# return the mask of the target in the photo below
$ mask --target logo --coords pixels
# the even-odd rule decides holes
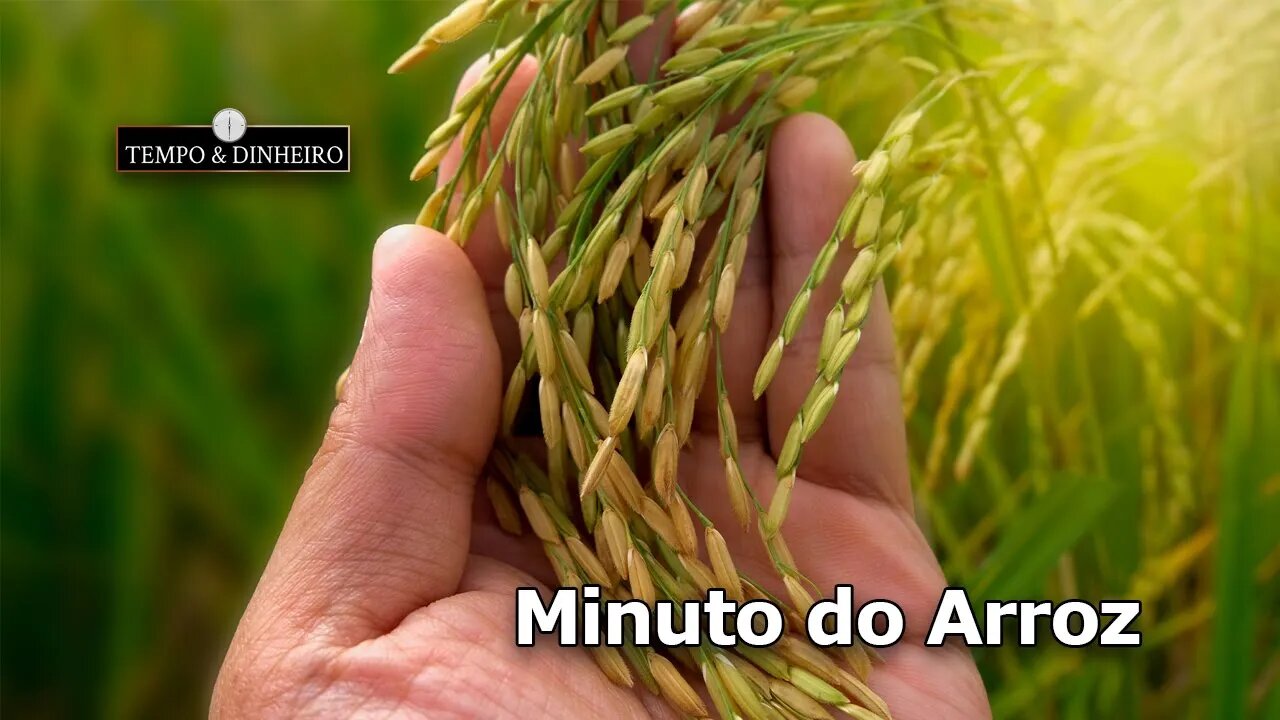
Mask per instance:
[[[214,134],[221,140],[225,142],[236,142],[244,135],[247,125],[244,115],[239,111],[233,108],[227,108],[219,111],[215,116],[213,123]]]
[[[118,126],[116,130],[116,172],[350,172],[350,125],[250,125],[242,112],[234,108],[224,108],[215,114],[210,125]]]

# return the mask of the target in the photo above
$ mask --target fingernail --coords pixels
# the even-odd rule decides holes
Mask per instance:
[[[419,227],[411,225],[400,225],[386,231],[380,236],[375,245],[372,258],[372,270],[375,275],[390,267],[395,265],[414,242],[420,241]]]

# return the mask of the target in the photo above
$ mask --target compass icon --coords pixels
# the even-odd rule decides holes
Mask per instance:
[[[212,125],[215,136],[225,142],[236,142],[243,136],[247,128],[247,122],[244,116],[240,111],[233,108],[225,108],[215,114]]]

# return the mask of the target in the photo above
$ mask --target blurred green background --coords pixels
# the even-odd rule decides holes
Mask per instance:
[[[450,48],[407,77],[387,78],[383,69],[446,5],[442,3],[284,2],[0,2],[0,292],[1,451],[3,708],[8,717],[183,717],[203,714],[213,673],[327,420],[334,381],[354,348],[366,297],[369,248],[381,228],[412,219],[425,193],[405,180],[422,140],[442,117],[458,76],[481,45]],[[1095,372],[1094,382],[1046,380],[1101,394],[1098,404],[1062,407],[1062,423],[1100,431],[1098,464],[1038,456],[1021,432],[997,435],[979,458],[977,480],[929,491],[924,508],[952,580],[1054,597],[1075,590],[1094,598],[1141,590],[1150,600],[1149,650],[1084,654],[1052,648],[978,653],[1000,715],[1037,717],[1280,716],[1276,627],[1280,420],[1277,236],[1275,162],[1264,175],[1243,175],[1246,203],[1226,232],[1174,246],[1180,261],[1216,248],[1213,284],[1245,331],[1238,346],[1199,325],[1185,305],[1159,306],[1161,334],[1173,338],[1169,361],[1195,458],[1196,503],[1157,546],[1139,544],[1134,527],[1144,515],[1143,419],[1168,409],[1144,399],[1140,362],[1113,347],[1122,330],[1104,317],[1063,345]],[[250,123],[351,124],[353,151],[350,175],[118,175],[112,170],[115,125],[208,122],[218,108],[242,109]],[[912,443],[926,451],[946,368],[924,378]],[[863,148],[875,135],[868,95],[829,104]],[[1024,381],[1001,401],[1001,416],[1034,420]],[[1058,473],[1109,466],[1105,489]],[[858,86],[894,97],[893,75],[875,74]],[[1176,156],[1146,173],[1184,169],[1188,158]],[[1220,217],[1212,207],[1196,217],[1207,228]]]
[[[334,381],[354,350],[367,297],[369,250],[381,228],[414,219],[421,193],[405,179],[421,140],[446,109],[454,84],[472,53],[462,48],[412,78],[388,78],[383,70],[441,4],[256,2],[0,3],[2,232],[3,338],[3,703],[7,717],[181,717],[202,713],[210,680],[328,417]],[[351,124],[353,169],[348,175],[117,175],[112,168],[116,124],[205,124],[226,105],[242,110],[251,123]]]

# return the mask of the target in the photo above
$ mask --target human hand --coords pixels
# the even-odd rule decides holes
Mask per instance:
[[[503,274],[510,259],[498,244],[492,219],[483,217],[465,253],[437,233],[415,226],[394,227],[380,238],[374,251],[373,286],[365,331],[331,425],[230,648],[213,695],[212,717],[397,715],[499,718],[674,717],[675,713],[655,696],[609,683],[584,649],[514,646],[515,587],[555,583],[536,540],[504,535],[475,489],[496,430],[502,379],[519,352],[516,330],[502,303]],[[841,378],[842,390],[824,426],[807,445],[784,531],[799,567],[822,589],[851,582],[861,598],[889,598],[904,609],[908,623],[903,641],[886,651],[870,682],[899,719],[989,717],[985,693],[972,661],[962,648],[923,648],[923,635],[945,583],[930,548],[914,521],[891,330],[882,288],[877,292],[861,343]],[[726,388],[736,413],[745,479],[765,498],[776,483],[773,458],[810,386],[823,317],[812,312],[759,404],[750,398],[755,367],[852,188],[853,152],[840,129],[823,117],[805,114],[781,122],[770,145],[764,208],[757,218],[724,347]],[[713,390],[702,393],[691,442],[680,461],[681,484],[725,533],[740,568],[758,578],[773,574],[758,537],[738,530],[723,485]],[[495,111],[494,124],[502,126],[533,70],[523,66]],[[829,308],[839,288],[823,287],[812,305]],[[446,175],[457,168],[456,153],[441,166]]]

